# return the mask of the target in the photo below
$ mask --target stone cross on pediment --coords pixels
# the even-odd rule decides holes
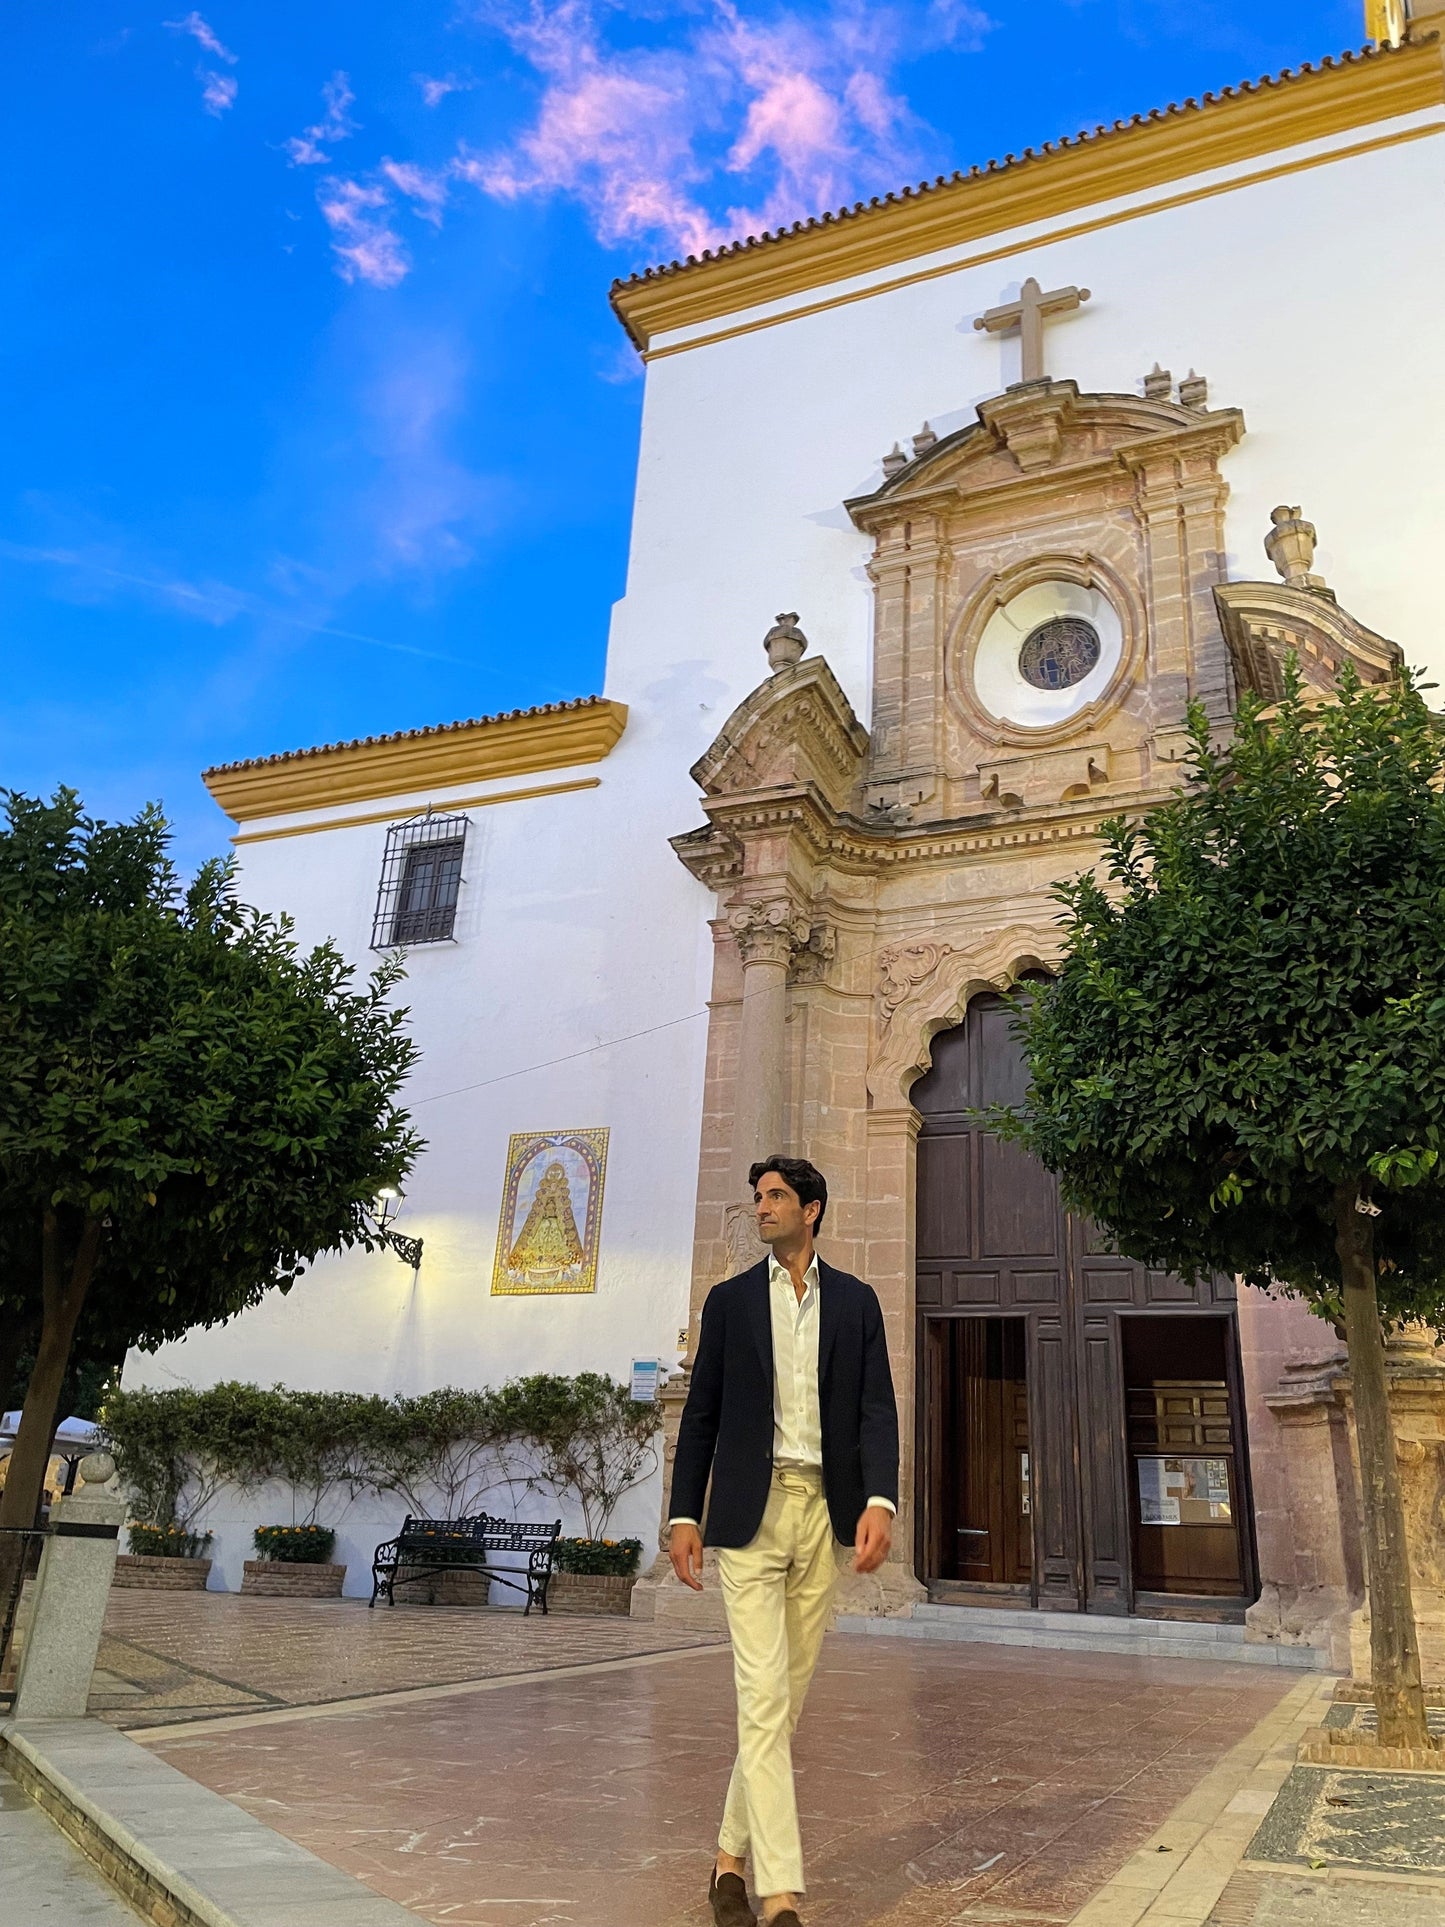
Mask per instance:
[[[1018,300],[991,309],[974,319],[975,330],[1001,334],[1019,330],[1021,338],[1021,385],[1044,380],[1043,325],[1046,318],[1078,309],[1090,296],[1090,289],[1072,286],[1045,292],[1035,278],[1030,277],[1023,282]]]

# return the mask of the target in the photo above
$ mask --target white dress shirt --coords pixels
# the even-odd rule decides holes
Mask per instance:
[[[770,1308],[773,1349],[774,1432],[773,1461],[776,1467],[821,1471],[823,1463],[819,1373],[820,1290],[818,1261],[815,1254],[804,1276],[804,1290],[800,1299],[787,1267],[769,1255]],[[895,1514],[896,1506],[887,1498],[872,1496],[866,1503]],[[673,1516],[668,1524],[698,1524],[696,1520]]]

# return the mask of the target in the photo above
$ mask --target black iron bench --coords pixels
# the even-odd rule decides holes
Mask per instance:
[[[452,1520],[407,1516],[399,1536],[375,1548],[371,1608],[382,1595],[394,1606],[396,1586],[457,1572],[472,1572],[526,1594],[526,1614],[535,1602],[545,1615],[553,1545],[560,1533],[560,1520],[547,1524],[518,1523],[484,1514]],[[499,1554],[524,1554],[526,1564],[496,1564]]]

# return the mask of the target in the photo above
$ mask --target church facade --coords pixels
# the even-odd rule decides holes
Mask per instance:
[[[1445,14],[1424,0],[1388,44],[1065,142],[618,284],[613,304],[648,366],[628,588],[614,615],[605,693],[568,706],[232,765],[206,779],[237,824],[245,894],[356,955],[402,945],[422,1062],[412,1104],[429,1144],[405,1207],[426,1254],[413,1276],[384,1256],[326,1261],[292,1294],[134,1368],[152,1382],[242,1377],[387,1390],[661,1360],[673,1425],[706,1289],[754,1257],[745,1168],[777,1147],[811,1156],[831,1183],[826,1256],[871,1280],[883,1303],[904,1423],[903,1500],[893,1562],[851,1605],[906,1614],[917,1599],[1109,1615],[1243,1618],[1253,1639],[1310,1644],[1344,1668],[1361,1648],[1363,1587],[1345,1369],[1333,1333],[1296,1304],[1145,1271],[1064,1210],[1048,1173],[976,1127],[975,1107],[1021,1096],[1024,1075],[1002,996],[1056,959],[1054,884],[1094,863],[1105,818],[1146,808],[1179,782],[1189,700],[1224,730],[1242,689],[1274,695],[1288,651],[1322,690],[1347,660],[1373,681],[1401,662],[1442,667],[1432,557],[1445,516],[1445,404],[1431,343],[1445,278],[1429,210],[1445,200]],[[1445,1367],[1424,1335],[1397,1336],[1393,1376],[1429,1670],[1445,1678]],[[633,1596],[640,1614],[696,1610],[656,1577]],[[655,1478],[619,1525],[656,1534],[662,1493]]]

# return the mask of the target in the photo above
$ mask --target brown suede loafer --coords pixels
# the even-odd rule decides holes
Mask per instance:
[[[745,1883],[738,1875],[731,1873],[718,1874],[714,1868],[709,1887],[709,1899],[716,1927],[756,1927],[757,1918],[748,1902]]]

